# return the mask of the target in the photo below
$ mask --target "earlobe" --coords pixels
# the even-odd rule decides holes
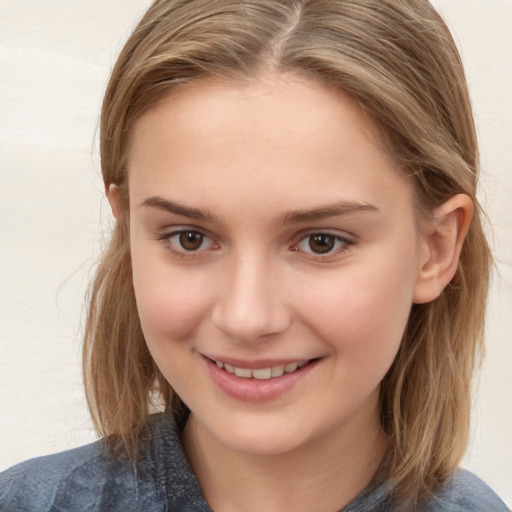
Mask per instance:
[[[455,275],[463,243],[473,217],[474,207],[473,202],[470,197],[464,194],[459,194],[451,198],[436,209],[429,230],[424,236],[422,243],[420,266],[414,291],[413,302],[418,304],[429,302],[437,298]]]
[[[119,187],[114,184],[110,184],[106,190],[106,196],[110,205],[113,215],[116,220],[119,220],[122,216],[120,204],[120,196]]]

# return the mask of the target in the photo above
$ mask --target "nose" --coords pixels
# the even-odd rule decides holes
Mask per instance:
[[[212,321],[217,328],[234,340],[246,343],[255,343],[267,339],[272,335],[282,333],[290,326],[291,314],[285,300],[282,279],[279,275],[279,269],[273,267],[270,258],[253,254],[240,257],[235,261],[227,262],[216,284],[218,286],[217,297],[212,313]]]

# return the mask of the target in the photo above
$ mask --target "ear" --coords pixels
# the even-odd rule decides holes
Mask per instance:
[[[434,219],[430,222],[428,231],[423,235],[422,245],[420,253],[420,266],[414,290],[413,302],[418,304],[430,302],[437,298],[455,275],[463,243],[473,217],[474,206],[470,197],[464,194],[457,194],[444,203],[434,211]]]
[[[122,216],[122,212],[120,206],[120,196],[119,187],[114,184],[110,184],[106,190],[106,196],[110,205],[114,218],[118,221]]]

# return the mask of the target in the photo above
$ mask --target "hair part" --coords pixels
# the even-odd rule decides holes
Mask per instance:
[[[398,355],[381,385],[381,425],[389,440],[389,471],[396,501],[412,509],[437,489],[458,465],[468,443],[471,380],[482,339],[491,256],[481,224],[477,199],[478,153],[474,122],[462,64],[449,30],[427,0],[157,0],[152,4],[125,45],[115,65],[105,93],[100,124],[101,165],[105,186],[118,185],[122,208],[128,207],[127,163],[130,155],[130,134],[137,120],[176,88],[201,79],[254,79],[264,70],[302,73],[350,95],[381,129],[389,141],[390,152],[414,185],[419,214],[426,215],[456,193],[468,194],[477,208],[462,250],[456,275],[438,299],[428,304],[414,305]],[[127,214],[117,220],[110,244],[102,258],[91,291],[84,346],[84,370],[87,400],[97,431],[108,439],[113,450],[134,457],[149,413],[159,406],[184,407],[149,355],[138,317],[131,275]]]

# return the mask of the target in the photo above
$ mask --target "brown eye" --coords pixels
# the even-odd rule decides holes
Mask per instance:
[[[296,250],[303,254],[307,258],[311,258],[317,261],[321,261],[326,260],[330,257],[340,256],[352,246],[356,243],[354,241],[339,234],[326,231],[325,232],[320,231],[311,233],[303,237],[296,245],[291,247],[292,250]]]
[[[336,242],[336,237],[330,234],[317,233],[319,234],[313,234],[308,237],[308,245],[312,252],[319,254],[327,253],[333,250],[335,246]]]
[[[181,247],[187,251],[195,251],[201,248],[204,240],[204,236],[202,233],[195,231],[182,231],[179,235],[179,243]]]
[[[204,253],[209,253],[210,251],[219,249],[220,245],[213,239],[206,234],[196,229],[191,229],[183,228],[173,232],[160,234],[157,238],[172,255],[181,258],[185,257],[192,258],[201,256]]]

